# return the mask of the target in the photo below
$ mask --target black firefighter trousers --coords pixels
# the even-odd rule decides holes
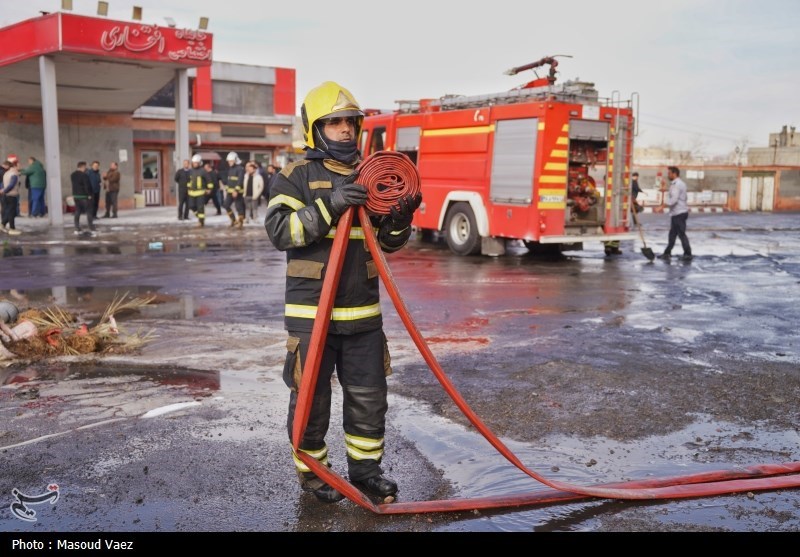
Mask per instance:
[[[316,455],[324,463],[327,459],[327,447],[325,439],[330,423],[332,391],[332,376],[335,368],[343,397],[343,424],[347,454],[348,476],[351,481],[359,481],[384,473],[380,466],[383,453],[383,440],[385,429],[385,416],[388,408],[386,377],[391,371],[385,335],[381,329],[350,335],[329,334],[326,339],[314,396],[305,433],[298,448]],[[311,332],[290,332],[283,375],[284,381],[291,389],[287,425],[290,442],[302,370],[308,351]],[[315,478],[314,474],[307,472],[301,474],[301,480]],[[303,472],[298,464],[298,472]]]

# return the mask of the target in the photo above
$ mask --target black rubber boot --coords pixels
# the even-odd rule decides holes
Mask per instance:
[[[312,474],[305,474],[298,472],[298,476],[300,480],[303,491],[312,493],[321,501],[325,503],[335,503],[344,499],[344,496],[337,490],[324,482],[319,478],[315,476],[309,478],[305,477]]]
[[[344,496],[337,490],[328,484],[324,484],[320,487],[311,491],[321,502],[328,503],[335,503],[344,499]]]
[[[363,491],[383,498],[394,497],[398,490],[398,486],[396,482],[381,475],[377,475],[357,482],[353,482],[354,485]]]

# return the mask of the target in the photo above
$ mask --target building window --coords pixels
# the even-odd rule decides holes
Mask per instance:
[[[255,151],[252,155],[254,161],[261,164],[264,169],[270,164],[272,164],[272,152],[268,151]]]
[[[174,79],[172,79],[167,83],[157,92],[146,101],[143,106],[174,108],[175,106],[175,83]],[[195,78],[190,77],[188,86],[189,102],[189,107],[193,107],[193,89]]]
[[[212,84],[213,112],[220,114],[260,116],[274,115],[274,86],[271,85],[214,80]]]

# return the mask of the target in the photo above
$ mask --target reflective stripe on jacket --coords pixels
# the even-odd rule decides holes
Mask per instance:
[[[197,197],[205,195],[205,193],[211,189],[212,185],[209,180],[208,175],[203,168],[192,168],[189,172],[188,195],[192,197]]]
[[[244,189],[244,176],[245,172],[243,166],[237,164],[227,169],[226,184],[226,192],[231,193],[236,192],[243,193]]]

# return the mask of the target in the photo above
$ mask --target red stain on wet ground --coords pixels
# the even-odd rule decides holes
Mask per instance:
[[[56,404],[60,404],[65,403],[65,399],[61,396],[47,396],[31,401],[21,404],[21,407],[28,409],[41,409],[46,408],[52,406]]]
[[[476,343],[485,345],[489,343],[489,339],[485,337],[449,337],[439,336],[437,337],[426,337],[426,341],[430,344],[441,343]]]
[[[483,318],[473,317],[465,320],[463,325],[467,328],[471,328],[473,329],[475,328],[488,326],[489,322],[489,318]]]

